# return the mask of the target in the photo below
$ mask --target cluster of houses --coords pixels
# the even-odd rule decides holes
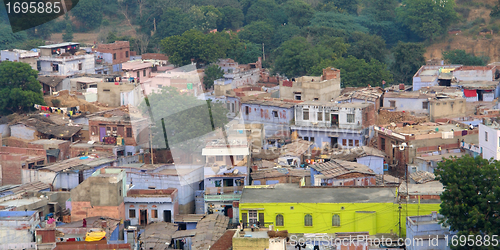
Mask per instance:
[[[230,58],[217,61],[225,76],[214,81],[214,88],[207,93],[202,87],[203,70],[193,65],[178,67],[169,64],[167,56],[159,54],[136,55],[123,40],[90,48],[81,47],[77,42],[42,46],[31,51],[1,50],[1,60],[25,62],[38,71],[44,94],[49,98],[65,94],[90,104],[99,102],[101,109],[77,107],[82,111],[69,115],[53,112],[52,108],[72,110],[73,105],[50,105],[35,114],[4,117],[0,119],[0,249],[204,249],[289,249],[306,246],[312,249],[352,249],[405,248],[396,239],[407,237],[423,241],[422,246],[408,245],[406,249],[427,249],[435,238],[445,247],[444,237],[455,234],[439,223],[440,195],[444,188],[435,178],[434,171],[443,158],[467,155],[500,159],[500,107],[497,100],[500,90],[500,72],[495,63],[485,66],[444,65],[440,63],[422,66],[414,75],[412,87],[402,84],[386,87],[341,88],[341,70],[326,67],[321,76],[304,76],[290,79],[283,76],[270,76],[259,60],[242,66]],[[206,100],[222,102],[227,109],[230,122],[200,139],[201,149],[187,154],[152,147],[151,121],[137,110],[145,96],[159,91],[166,86],[177,88],[181,92]],[[358,239],[346,248],[333,248],[332,241],[351,237]],[[393,238],[394,244],[374,244],[368,239]]]

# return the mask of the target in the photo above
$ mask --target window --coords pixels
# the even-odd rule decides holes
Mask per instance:
[[[227,109],[230,110],[230,103],[226,103]]]
[[[217,155],[216,157],[216,161],[223,161],[223,156]]]
[[[396,107],[395,102],[396,101],[389,101],[390,105],[390,107]]]
[[[349,139],[349,146],[351,146],[352,148],[353,144],[353,140],[351,139]]]
[[[301,94],[295,94],[294,97],[295,100],[301,100]]]
[[[216,180],[215,182],[214,180],[215,187],[221,187],[221,180]]]
[[[304,137],[303,140],[308,141],[309,141],[309,137]]]
[[[82,63],[80,63],[82,62],[78,63],[78,69],[81,70],[82,70]]]
[[[319,121],[323,121],[323,112],[318,112],[317,115],[317,120]]]
[[[129,218],[136,218],[136,210],[134,209],[129,209]]]
[[[249,107],[247,106],[245,106],[245,114],[248,115],[250,111]]]
[[[283,215],[279,214],[277,215],[276,216],[276,226],[284,226],[284,219]]]
[[[235,104],[233,103],[231,103],[231,112],[233,112],[234,114],[235,110]]]
[[[422,102],[422,109],[428,109],[428,104],[430,103],[426,102]]]
[[[97,135],[98,133],[98,131],[97,126],[92,126],[91,134],[92,133],[91,135]]]
[[[312,215],[308,214],[307,213],[304,217],[304,226],[313,226],[313,222]]]
[[[314,142],[314,137],[310,137],[310,141],[313,142]]]
[[[126,128],[126,136],[130,138],[131,136],[132,138],[132,128]]]
[[[143,76],[146,77],[146,70],[143,70]]]
[[[345,146],[347,146],[347,139],[343,139],[342,141],[342,145]]]
[[[113,59],[116,60],[117,58],[116,53],[113,54]]]
[[[111,90],[109,89],[103,89],[103,91],[108,92]]]
[[[152,213],[151,217],[154,218],[158,218],[158,210],[154,209],[150,211],[152,212]]]
[[[304,109],[303,112],[303,120],[309,120],[309,109]]]
[[[347,123],[354,123],[355,118],[354,115],[355,114],[347,114]]]
[[[137,71],[137,78],[141,77],[140,76],[140,71]]]
[[[257,211],[255,210],[249,210],[248,215],[250,225],[251,224],[256,224],[258,220],[257,215]]]
[[[488,141],[488,132],[485,132],[485,141]]]
[[[125,57],[128,58],[129,56],[129,51],[125,51]]]
[[[332,217],[332,226],[335,227],[339,227],[340,225],[340,218],[339,214],[334,214]]]
[[[314,98],[314,101],[318,101],[319,99],[318,98]]]
[[[325,121],[328,121],[326,122],[330,121],[330,114],[329,113],[325,113]]]
[[[359,140],[355,140],[355,146],[359,146]]]
[[[272,113],[273,117],[278,118],[278,111],[272,111]]]

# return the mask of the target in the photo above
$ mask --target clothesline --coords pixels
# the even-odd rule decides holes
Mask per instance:
[[[67,114],[70,116],[74,115],[78,113],[81,113],[80,108],[79,106],[66,108],[68,107],[60,108],[53,107],[38,105],[39,104],[34,104],[34,108],[38,110],[45,111],[50,113],[54,113],[63,114],[63,115]]]

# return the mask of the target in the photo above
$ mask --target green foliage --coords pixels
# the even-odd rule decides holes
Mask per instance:
[[[455,5],[454,0],[405,0],[402,6],[397,9],[397,14],[399,21],[410,28],[414,32],[421,37],[427,39],[433,39],[446,32],[448,28],[457,18],[454,8]]]
[[[273,49],[278,47],[284,42],[290,39],[295,36],[299,35],[301,31],[299,27],[292,24],[288,24],[286,25],[281,25],[276,27],[275,29],[273,38],[270,45],[266,45],[267,50],[269,50],[269,48]]]
[[[489,59],[485,57],[478,57],[471,54],[466,53],[465,50],[460,50],[456,49],[458,50],[452,50],[443,52],[443,58],[447,63],[452,64],[459,64],[467,66],[482,66],[486,65]]]
[[[203,32],[207,32],[217,28],[217,24],[221,22],[222,18],[222,14],[218,9],[213,6],[192,6],[189,11],[188,14],[191,19],[193,24],[193,28],[199,30]]]
[[[195,30],[189,30],[178,36],[167,37],[161,41],[161,48],[163,52],[169,56],[169,61],[176,65],[185,65],[190,64],[192,59],[199,65],[214,62],[220,58],[225,58],[232,51],[238,47],[239,39],[234,35],[223,32],[204,34],[202,32]]]
[[[236,8],[228,6],[221,8],[219,8],[220,13],[221,11],[222,16],[221,20],[218,26],[218,30],[230,29],[234,30],[240,28],[243,24],[245,18],[243,13],[241,9]]]
[[[491,236],[500,234],[500,215],[499,217],[500,205],[499,201],[500,195],[500,163],[497,161],[490,161],[479,157],[473,158],[467,155],[463,157],[446,159],[442,162],[438,163],[438,167],[435,171],[436,177],[444,186],[444,190],[441,196],[441,203],[440,214],[445,217],[442,223],[449,225],[451,230],[458,231],[457,237],[464,235],[465,238],[472,236],[475,240],[477,235],[482,235],[480,239],[485,239],[485,235]],[[497,249],[497,246],[493,246],[485,247],[478,244],[473,246],[458,247],[454,249]]]
[[[17,48],[18,45],[22,43],[27,40],[27,35],[25,31],[17,32],[18,33],[13,33],[11,28],[9,25],[5,24],[0,24],[0,49],[12,49]]]
[[[40,84],[37,79],[38,73],[37,71],[32,69],[30,65],[25,63],[5,61],[0,63],[0,114],[5,115],[11,114],[15,112],[27,112],[33,109],[34,104],[44,104],[43,95],[41,91],[42,86]]]
[[[412,83],[412,78],[415,73],[421,66],[425,64],[425,59],[423,55],[425,52],[425,48],[423,44],[419,43],[407,43],[399,42],[392,50],[394,58],[394,62],[392,66],[392,71],[394,75],[394,80],[398,83]]]
[[[243,30],[238,33],[238,37],[241,39],[246,40],[253,43],[261,44],[263,43],[269,45],[272,43],[274,34],[274,28],[268,23],[264,21],[256,21],[244,27]]]
[[[332,66],[341,70],[341,76],[343,87],[364,87],[368,85],[375,86],[381,86],[383,80],[390,84],[393,82],[393,76],[387,69],[386,65],[372,58],[368,63],[363,59],[358,59],[353,56],[349,56],[346,58],[339,58],[333,61],[324,61],[317,67],[313,69],[317,75],[324,68]]]
[[[288,23],[301,27],[309,25],[309,22],[312,17],[314,13],[312,7],[308,4],[301,0],[288,0],[284,5],[285,13],[287,14],[288,18]]]
[[[250,24],[255,21],[267,21],[276,25],[280,25],[286,22],[286,15],[281,7],[277,4],[276,4],[274,0],[258,0],[256,1],[252,1],[251,5],[248,9],[246,13],[246,24]]]
[[[168,141],[168,145],[180,148],[187,152],[193,152],[199,146],[204,145],[202,141],[194,139],[213,131],[212,121],[216,129],[224,126],[227,122],[227,110],[222,104],[203,101],[191,95],[179,93],[177,89],[172,87],[164,87],[160,93],[154,93],[148,96],[148,100],[155,125],[152,130],[153,134],[153,144],[156,147],[165,148],[166,144],[164,138],[162,119],[165,125],[166,136]],[[146,103],[142,103],[140,107],[143,113],[149,113],[149,108]]]
[[[364,32],[368,32],[369,30],[361,24],[360,18],[355,16],[334,12],[316,12],[310,22],[311,26],[322,27],[328,27],[340,30],[343,30],[348,33],[357,32],[355,31]]]
[[[18,48],[21,49],[26,50],[30,50],[34,48],[39,48],[37,47],[45,45],[45,42],[43,40],[39,39],[33,39],[31,40],[27,40],[20,45],[19,46]]]
[[[161,39],[171,36],[180,35],[186,31],[193,28],[192,22],[188,14],[183,12],[180,8],[168,8],[162,16],[160,21],[157,26],[157,30],[155,35]]]
[[[382,62],[385,61],[385,55],[387,55],[387,51],[386,47],[385,42],[381,37],[374,35],[369,35],[364,33],[356,32],[351,35],[348,41],[350,45],[349,49],[346,53],[360,59],[364,59],[365,61],[369,61],[372,59],[374,59]]]
[[[357,0],[325,0],[326,3],[331,2],[335,3],[334,4],[339,10],[344,11],[351,14],[357,14],[358,4],[359,1]]]
[[[500,17],[500,0],[498,2],[493,8],[490,13],[490,16],[493,17]]]
[[[103,16],[101,5],[101,0],[80,0],[76,6],[72,10],[72,15],[80,22],[82,31],[87,31],[92,30],[98,28],[101,24]]]
[[[57,99],[52,99],[51,102],[54,107],[59,107],[60,103],[61,105],[61,100]]]
[[[63,41],[67,42],[71,42],[73,39],[73,30],[72,25],[69,21],[66,25],[65,33],[64,33],[62,37],[63,39]]]
[[[214,64],[213,64],[211,65],[210,65],[205,69],[204,74],[203,83],[205,87],[205,89],[211,89],[213,85],[215,80],[222,78],[224,76],[224,72],[218,65]]]
[[[255,63],[258,59],[258,57],[262,57],[262,47],[260,44],[250,43],[242,43],[233,51],[229,55],[230,58],[232,58],[239,63],[242,64]]]
[[[362,12],[363,15],[367,15],[371,17],[376,21],[378,22],[383,21],[394,21],[396,14],[395,10],[398,5],[398,1],[396,0],[369,0],[371,1],[366,1],[366,5]]]

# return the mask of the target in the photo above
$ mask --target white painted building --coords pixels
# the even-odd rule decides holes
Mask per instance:
[[[38,60],[37,70],[43,75],[52,76],[71,76],[84,73],[93,74],[95,73],[95,58],[93,54],[90,54],[80,49],[80,45],[76,43],[67,42],[69,43],[54,44],[52,45],[40,46],[40,56]]]
[[[490,120],[486,119],[484,123],[479,125],[479,145],[484,159],[488,159],[492,158],[495,160],[500,160],[500,125],[496,122],[491,122]]]

